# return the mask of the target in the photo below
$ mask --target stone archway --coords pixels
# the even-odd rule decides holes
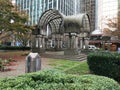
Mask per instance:
[[[42,45],[42,47],[40,47],[41,50],[45,48],[44,45],[45,47],[44,43],[45,45],[45,40],[47,37],[47,40],[50,39],[56,42],[55,43],[55,44],[57,48],[62,48],[63,41],[65,44],[66,42],[65,50],[68,50],[75,51],[80,48],[81,49],[85,43],[85,41],[88,36],[83,36],[90,33],[90,28],[89,19],[87,14],[81,14],[69,16],[66,16],[60,13],[58,10],[51,9],[46,11],[41,15],[41,16],[39,20],[38,25],[36,29],[38,32],[37,36],[39,36],[39,45],[43,44]],[[82,42],[81,47],[78,46],[78,42],[79,43]],[[43,39],[42,42],[40,41],[41,37]],[[77,54],[76,51],[75,54]],[[50,37],[52,38],[49,38]]]
[[[64,22],[64,31],[65,37],[67,37],[66,43],[67,42],[68,42],[67,45],[68,43],[66,50],[65,49],[65,54],[70,54],[74,55],[75,54],[79,54],[79,50],[82,49],[87,48],[87,43],[88,45],[87,41],[90,31],[90,27],[88,15],[86,14],[79,14],[77,15],[67,16],[63,16]],[[79,44],[81,45],[78,45]]]

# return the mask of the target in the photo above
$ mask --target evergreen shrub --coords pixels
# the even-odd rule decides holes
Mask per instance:
[[[89,66],[89,68],[92,74],[93,73],[97,75],[101,75],[109,77],[114,79],[118,81],[120,80],[120,53],[115,52],[117,53],[109,52],[93,52],[95,53],[90,53],[87,57],[87,62]]]
[[[85,75],[81,76],[73,75],[62,73],[58,71],[54,70],[49,70],[45,71],[42,71],[33,73],[29,73],[21,76],[9,78],[0,79],[0,90],[120,90],[120,87],[118,83],[112,79],[106,77],[93,75]]]
[[[31,47],[19,46],[2,46],[1,45],[0,50],[30,50],[31,48]]]

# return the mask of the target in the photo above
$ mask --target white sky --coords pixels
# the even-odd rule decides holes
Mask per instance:
[[[12,0],[12,3],[15,4],[15,0]]]

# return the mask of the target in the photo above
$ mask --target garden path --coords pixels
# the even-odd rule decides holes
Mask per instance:
[[[18,58],[20,59],[13,63],[15,64],[11,66],[8,66],[6,67],[12,69],[10,71],[6,71],[2,72],[0,70],[0,78],[3,77],[7,77],[18,76],[24,74],[25,74],[25,60],[26,62],[25,58],[25,56],[23,60],[23,57],[21,61],[21,58]],[[41,61],[41,67],[42,71],[44,69],[49,69],[50,68],[48,58],[42,58]]]
[[[65,56],[63,52],[47,52],[44,54],[39,55],[41,56],[41,70],[46,69],[48,69],[53,68],[49,65],[50,63],[50,58],[59,59],[64,59],[73,60],[82,61],[86,60],[86,55],[85,54],[81,54],[76,56],[77,55],[73,56]],[[26,56],[16,56],[18,57],[14,57],[14,61],[15,60],[17,61],[12,65],[6,67],[12,69],[10,71],[6,71],[2,72],[0,70],[0,78],[3,77],[7,77],[18,76],[24,74],[25,74],[25,70]],[[1,55],[0,57],[2,57]]]

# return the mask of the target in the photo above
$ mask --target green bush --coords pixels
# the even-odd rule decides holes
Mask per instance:
[[[0,50],[30,50],[31,48],[30,47],[18,46],[2,46],[1,45]]]
[[[87,62],[89,66],[90,71],[95,74],[100,75],[106,76],[111,78],[115,78],[114,79],[119,81],[120,79],[120,53],[106,52],[97,52],[93,53],[90,53],[87,57]]]
[[[111,79],[106,77],[101,76],[89,75],[78,76],[62,73],[54,70],[50,70],[48,71],[44,71],[33,73],[26,74],[18,77],[9,78],[5,78],[0,80],[0,90],[120,90],[120,87],[118,83]]]
[[[10,62],[16,61],[10,58],[8,59],[4,59],[0,58],[0,71],[5,71],[9,68],[5,66],[8,65],[10,65]]]
[[[1,72],[4,68],[3,61],[0,57],[0,70]]]

